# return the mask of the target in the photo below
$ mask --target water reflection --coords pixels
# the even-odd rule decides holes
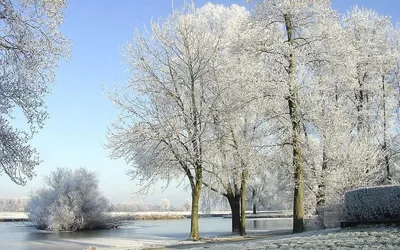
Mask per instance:
[[[290,230],[292,227],[292,221],[289,219],[268,219],[259,218],[255,219],[247,219],[246,222],[246,229],[249,230],[279,230],[286,229]]]
[[[181,220],[138,221],[130,221],[124,226],[118,229],[85,231],[75,232],[63,232],[57,233],[45,231],[39,231],[28,222],[4,222],[0,223],[0,249],[30,250],[77,249],[86,249],[95,242],[97,247],[106,247],[114,244],[109,242],[125,242],[141,240],[168,240],[173,241],[187,239],[189,235],[190,227],[190,219],[183,219]],[[230,234],[231,226],[231,219],[223,218],[200,218],[199,223],[200,235],[203,237],[212,237],[222,235]],[[287,229],[291,228],[291,219],[247,219],[246,227],[248,232],[255,231],[263,231]]]

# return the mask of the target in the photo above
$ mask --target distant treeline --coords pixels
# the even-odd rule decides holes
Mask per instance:
[[[29,199],[28,197],[23,197],[21,198],[0,198],[0,212],[24,212],[26,211],[26,207],[28,203]]]
[[[136,212],[157,211],[184,211],[188,209],[180,205],[178,206],[173,206],[173,205],[166,207],[164,207],[160,205],[141,203],[115,203],[117,204],[112,204],[110,210],[112,212]]]
[[[131,202],[115,203],[110,205],[108,211],[113,212],[135,212],[158,211],[190,211],[190,200],[184,200],[182,204],[174,205],[170,204],[168,200],[164,199],[160,204],[153,204],[137,202]],[[29,197],[20,197],[18,198],[0,198],[0,212],[27,212],[26,208],[30,199]],[[205,212],[213,210],[225,210],[230,208],[225,204],[221,204],[221,202],[216,200],[212,200],[212,202],[201,202],[201,211]]]
[[[181,206],[173,206],[163,207],[160,205],[140,203],[118,203],[110,205],[109,211],[118,212],[132,212],[155,211],[162,211],[187,210]],[[29,197],[22,197],[18,198],[0,198],[0,212],[26,212],[27,210],[26,208],[30,199]]]

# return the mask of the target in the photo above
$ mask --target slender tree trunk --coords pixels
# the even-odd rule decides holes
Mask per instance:
[[[257,192],[255,188],[253,188],[251,189],[252,195],[252,210],[253,214],[257,214],[257,203],[255,197],[256,199]]]
[[[246,191],[247,179],[248,175],[246,170],[243,170],[242,173],[241,187],[240,198],[240,205],[241,209],[240,232],[241,236],[247,235],[246,234],[246,211]]]
[[[387,150],[387,126],[386,107],[386,100],[385,79],[383,75],[382,78],[382,90],[383,114],[383,143],[382,148],[384,155],[384,160],[386,173],[386,177],[384,181],[385,182],[391,183],[392,179],[390,168],[389,156]]]
[[[237,195],[232,194],[234,193],[228,193],[227,196],[228,201],[231,209],[232,217],[232,232],[235,233],[241,232],[240,231],[240,197]]]
[[[360,71],[359,73],[358,71],[358,76],[357,81],[358,79],[358,91],[355,96],[357,101],[357,132],[360,133],[364,128],[364,114],[363,114],[365,99],[367,99],[365,94],[364,87],[364,81],[367,76],[366,72],[361,78]],[[357,70],[359,71],[359,67],[358,65]]]
[[[318,215],[318,208],[319,208],[324,205],[325,205],[326,201],[325,192],[325,178],[324,180],[326,169],[327,171],[327,159],[325,143],[326,143],[324,139],[323,153],[322,166],[321,171],[321,175],[320,177],[321,179],[318,185],[318,189],[316,197],[317,201],[316,206],[317,204],[317,208],[316,211]]]
[[[257,205],[255,199],[256,195],[256,191],[253,187],[252,189],[252,199],[253,203],[252,206],[253,214],[256,214],[257,212]]]
[[[289,66],[288,70],[289,78],[289,90],[288,103],[290,119],[292,124],[292,139],[293,155],[294,177],[294,189],[293,222],[293,233],[304,232],[304,181],[303,174],[302,157],[300,140],[301,126],[300,119],[297,108],[298,98],[298,89],[296,86],[295,78],[296,70],[294,47],[294,39],[293,26],[291,22],[291,17],[288,13],[284,15],[285,21],[285,25],[287,33],[288,41],[290,45]]]

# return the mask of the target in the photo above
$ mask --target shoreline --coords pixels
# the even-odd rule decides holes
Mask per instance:
[[[29,221],[28,214],[25,212],[0,212],[0,222],[24,222]]]
[[[209,248],[214,245],[219,244],[242,243],[250,242],[254,240],[267,239],[275,237],[289,236],[292,235],[292,230],[273,230],[268,232],[260,233],[249,233],[245,236],[235,235],[226,236],[222,235],[218,237],[206,238],[202,238],[198,241],[194,241],[186,240],[191,243],[185,244],[183,240],[181,244],[175,244],[167,245],[163,247],[159,248],[146,248],[142,250],[154,250],[159,249],[157,250],[174,249],[188,249],[198,247]]]
[[[107,214],[112,218],[123,220],[165,220],[186,219],[190,219],[190,211],[148,211],[146,212],[108,212]],[[246,218],[249,219],[277,218],[290,218],[293,216],[287,212],[281,211],[282,212],[274,211],[262,211],[257,214],[246,213]],[[28,213],[24,212],[0,212],[0,222],[25,222],[29,221]],[[229,211],[213,211],[210,213],[200,213],[198,218],[203,218],[220,217],[230,219],[232,216]]]

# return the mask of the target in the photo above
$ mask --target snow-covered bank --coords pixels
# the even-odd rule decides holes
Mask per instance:
[[[28,218],[28,214],[24,212],[0,212],[0,221],[5,220],[27,220]]]
[[[119,216],[139,216],[148,217],[153,215],[169,217],[167,216],[190,216],[190,211],[148,211],[146,212],[110,212],[108,213],[109,215],[118,217]],[[28,219],[28,214],[25,212],[0,212],[0,221],[6,219],[13,220],[24,219]],[[230,214],[230,211],[213,211],[209,214]]]
[[[109,212],[108,214],[115,217],[122,216],[128,217],[130,216],[134,217],[135,216],[139,216],[148,217],[153,215],[162,216],[190,216],[191,212],[189,211],[148,211],[144,212]],[[28,214],[25,212],[0,212],[0,219],[9,219],[13,220],[22,219],[28,219]],[[258,214],[254,215],[250,214],[250,211],[246,211],[246,213],[249,213],[248,218],[254,218],[261,217],[266,214],[273,216],[270,217],[280,217],[274,215],[287,214],[287,211],[262,211]],[[198,213],[201,215],[230,215],[232,211],[226,210],[220,211],[212,211],[208,214],[204,213]]]
[[[293,235],[291,234],[282,236],[268,236],[263,238],[240,241],[240,237],[232,238],[230,242],[218,242],[225,238],[215,238],[215,243],[206,242],[192,243],[185,241],[175,242],[164,246],[162,241],[156,242],[137,242],[133,245],[125,247],[119,246],[111,248],[107,248],[107,250],[150,249],[148,248],[173,249],[183,249],[200,250],[205,248],[210,249],[221,250],[230,249],[234,250],[253,249],[279,249],[283,250],[296,249],[312,250],[327,249],[361,249],[365,250],[380,249],[400,249],[400,228],[380,227],[382,228],[369,228],[339,229],[340,228],[326,230],[316,231]]]
[[[191,215],[191,211],[146,211],[144,212],[111,212],[108,214],[113,215],[138,215],[142,216],[151,215],[157,214],[155,215],[178,215],[189,216]],[[231,214],[231,211],[229,210],[215,210],[217,211],[212,211],[209,213],[207,213],[199,212],[200,215],[209,214],[213,215],[217,214],[216,215],[222,214],[220,215],[226,215]]]

